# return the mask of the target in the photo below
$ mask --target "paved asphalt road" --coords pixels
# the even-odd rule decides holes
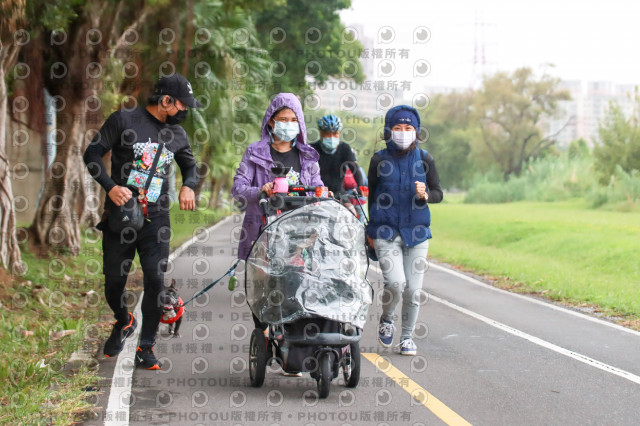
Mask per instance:
[[[238,288],[230,293],[226,279],[187,309],[179,338],[167,337],[163,325],[155,350],[166,366],[162,371],[133,371],[133,379],[114,379],[122,394],[113,393],[111,409],[126,409],[119,413],[107,409],[106,420],[122,420],[128,407],[131,424],[230,425],[380,425],[480,424],[491,425],[548,424],[579,425],[586,424],[640,424],[640,335],[537,300],[500,291],[432,263],[424,281],[425,293],[416,330],[418,357],[401,357],[397,348],[383,349],[376,341],[376,326],[382,309],[377,298],[370,310],[361,345],[363,354],[360,385],[354,389],[344,388],[341,377],[333,381],[330,396],[323,401],[317,398],[315,381],[306,375],[301,378],[282,377],[279,367],[269,369],[263,388],[250,388],[247,364],[249,339],[253,324],[243,293],[243,274],[239,273]],[[178,255],[168,276],[177,280],[182,298],[186,300],[207,284],[224,273],[235,260],[233,236],[240,228],[240,216],[228,218]],[[368,276],[377,296],[383,286],[378,268],[372,266]],[[113,359],[102,360],[102,372],[132,370],[116,367]],[[106,407],[108,397],[105,393],[100,402]],[[87,424],[102,424],[104,419]]]

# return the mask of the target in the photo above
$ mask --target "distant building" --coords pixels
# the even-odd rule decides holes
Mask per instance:
[[[608,81],[586,82],[574,80],[570,81],[563,81],[560,86],[570,92],[572,100],[559,102],[559,113],[557,117],[543,123],[545,134],[550,135],[556,133],[557,146],[561,148],[567,148],[572,141],[582,138],[591,146],[598,140],[598,126],[606,115],[611,101],[615,101],[622,109],[624,113],[628,115],[632,112],[633,104],[631,97],[634,91],[634,86],[617,84]]]
[[[360,41],[363,47],[364,51],[363,53],[368,52],[372,52],[374,48],[374,42],[373,38],[364,35],[364,26],[361,24],[350,24],[348,27],[356,31],[358,40]],[[374,74],[374,62],[373,55],[367,54],[360,58],[360,60],[365,78],[373,78]]]
[[[373,39],[364,35],[364,29],[362,25],[356,24],[347,25],[348,31],[355,31],[357,38],[363,46],[363,51],[360,60],[365,78],[362,84],[358,84],[347,78],[338,79],[330,78],[323,84],[310,83],[319,104],[315,109],[331,111],[343,116],[355,115],[360,117],[375,118],[383,116],[390,107],[407,102],[405,94],[411,90],[410,82],[391,80],[380,75],[376,71],[376,61],[380,60],[384,50],[376,47]]]
[[[317,109],[332,111],[338,114],[347,115],[355,115],[372,118],[379,116],[383,116],[390,107],[400,104],[405,103],[404,94],[402,90],[397,87],[377,84],[366,79],[361,85],[349,80],[329,78],[326,83],[315,86],[314,94],[318,96],[319,101],[319,105]]]

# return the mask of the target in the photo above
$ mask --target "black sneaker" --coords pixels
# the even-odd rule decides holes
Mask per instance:
[[[119,324],[117,320],[113,325],[112,331],[104,346],[104,355],[107,357],[113,357],[118,355],[123,350],[125,341],[135,330],[137,326],[137,322],[132,314],[129,312],[129,324]]]
[[[137,348],[135,359],[135,366],[139,368],[150,370],[160,370],[162,365],[156,358],[153,352],[152,346],[143,346]]]

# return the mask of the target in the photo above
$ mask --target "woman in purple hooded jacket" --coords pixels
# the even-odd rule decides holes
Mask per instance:
[[[247,206],[239,240],[238,258],[246,260],[250,253],[251,246],[258,236],[261,223],[262,214],[258,204],[261,190],[272,196],[273,182],[275,177],[270,168],[277,165],[292,168],[287,176],[290,185],[324,186],[320,177],[319,156],[318,152],[306,143],[306,129],[302,107],[297,97],[291,93],[281,93],[276,95],[267,109],[262,123],[261,140],[248,146],[235,175],[232,193],[235,199]],[[255,327],[266,331],[268,325],[262,324],[254,314],[253,317]],[[300,371],[283,372],[285,375],[300,376]]]
[[[248,146],[235,175],[232,191],[234,198],[247,206],[239,240],[238,258],[246,261],[252,245],[258,236],[262,214],[258,204],[261,191],[265,191],[270,196],[272,192],[274,176],[270,168],[276,165],[292,168],[287,176],[290,185],[323,186],[318,163],[319,156],[316,150],[307,144],[305,123],[301,103],[293,93],[280,93],[274,97],[265,114],[262,125],[261,140]]]

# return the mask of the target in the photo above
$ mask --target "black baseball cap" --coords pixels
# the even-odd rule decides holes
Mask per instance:
[[[192,87],[188,80],[183,76],[177,73],[161,77],[155,85],[154,88],[154,94],[159,95],[168,95],[177,99],[189,107],[196,108],[201,108],[203,105],[194,98]]]

